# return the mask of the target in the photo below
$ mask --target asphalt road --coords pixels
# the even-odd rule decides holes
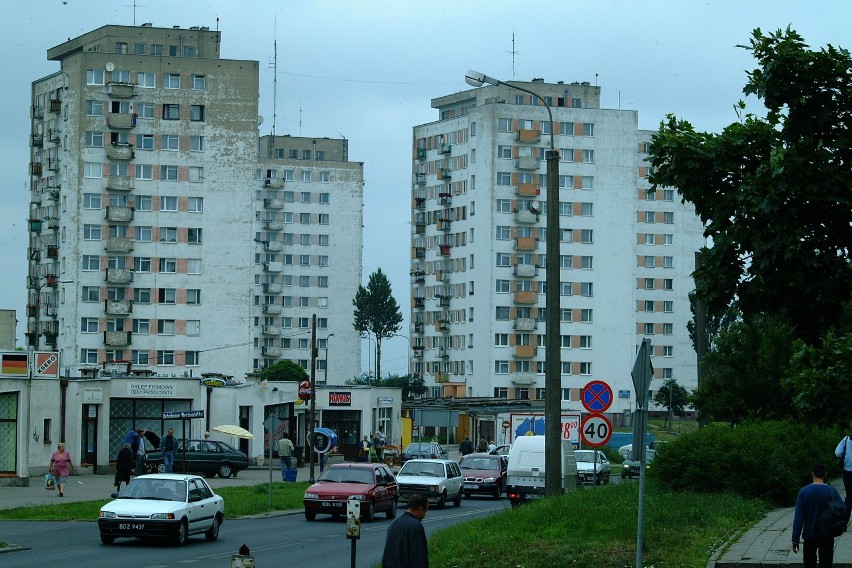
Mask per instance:
[[[17,568],[53,566],[84,566],[92,568],[153,568],[197,565],[206,568],[231,567],[231,558],[243,544],[248,546],[257,568],[289,565],[293,562],[309,563],[312,568],[338,568],[351,565],[351,542],[345,538],[345,521],[321,515],[315,522],[307,522],[302,514],[253,519],[231,520],[223,523],[218,542],[207,542],[202,535],[192,536],[187,545],[180,548],[155,542],[119,539],[111,546],[101,545],[96,522],[28,522],[0,521],[0,540],[30,547],[29,550],[0,554],[0,564]],[[449,505],[443,510],[430,510],[424,522],[427,536],[444,527],[508,509],[510,504],[505,497],[499,500],[477,497],[463,500],[460,509]],[[356,542],[356,568],[370,568],[380,561],[389,520],[380,514],[373,523],[362,523],[361,539]],[[405,510],[401,504],[398,515]]]

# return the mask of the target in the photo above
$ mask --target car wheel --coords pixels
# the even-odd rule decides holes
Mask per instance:
[[[219,466],[217,473],[219,477],[225,479],[231,477],[232,473],[232,467],[230,463],[224,463]]]
[[[209,472],[202,472],[202,475],[206,478],[210,478],[215,477],[216,473],[217,472],[211,472],[207,471]]]
[[[366,511],[362,512],[363,517],[366,522],[373,522],[375,515],[375,503],[371,500],[367,505]]]
[[[453,502],[454,506],[456,507],[460,507],[462,502],[462,496],[461,492],[458,492]]]
[[[308,521],[314,521],[316,518],[316,513],[305,511],[304,516],[305,514],[305,519]]]
[[[177,528],[175,536],[174,543],[177,546],[182,546],[187,542],[188,538],[188,525],[186,519],[182,519]]]
[[[101,532],[100,537],[102,544],[107,545],[111,545],[115,542],[115,537],[107,535]]]
[[[164,463],[158,463],[160,464],[156,465],[156,471],[159,473],[166,473],[166,467]]]
[[[396,517],[396,513],[398,504],[398,500],[395,498],[392,502],[391,507],[386,513],[386,517],[389,519],[393,519]]]
[[[207,541],[214,541],[218,539],[220,527],[220,519],[218,515],[213,518],[213,523],[210,529],[204,533]]]
[[[503,491],[501,486],[498,483],[498,486],[497,486],[492,494],[492,498],[495,499],[499,499]]]
[[[464,498],[469,499],[470,499],[471,495],[470,493],[465,493],[463,494]]]
[[[441,509],[445,508],[447,495],[445,490],[441,495],[436,505],[436,509]]]

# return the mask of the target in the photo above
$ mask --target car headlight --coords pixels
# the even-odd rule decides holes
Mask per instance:
[[[304,495],[304,498],[307,499],[317,499],[319,498],[318,494],[310,492],[306,492]]]
[[[622,468],[626,470],[627,470],[631,467],[629,465],[625,463],[626,464],[623,464]]]
[[[363,495],[357,494],[359,495],[351,495],[350,494],[349,499],[359,500],[361,501],[365,500],[365,496]]]
[[[488,477],[483,480],[484,483],[494,483],[496,480],[496,478],[492,477]]]
[[[117,516],[115,512],[107,511],[100,511],[99,514],[99,518],[103,518],[110,519],[116,518]]]
[[[438,485],[434,485],[432,486],[428,486],[428,491],[436,493],[440,493],[441,491],[441,487]]]
[[[156,513],[151,515],[151,519],[154,520],[173,520],[176,518],[175,517],[174,513]]]

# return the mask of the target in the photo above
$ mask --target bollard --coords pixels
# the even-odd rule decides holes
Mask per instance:
[[[237,554],[231,556],[231,568],[255,568],[254,559],[250,554],[249,548],[244,543],[240,548]]]

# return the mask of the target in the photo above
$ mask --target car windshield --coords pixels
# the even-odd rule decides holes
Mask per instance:
[[[318,479],[319,482],[359,483],[366,484],[370,484],[374,483],[374,478],[373,471],[368,469],[345,467],[347,468],[330,468],[325,470]]]
[[[186,482],[182,480],[160,479],[136,478],[122,490],[118,497],[120,499],[166,500],[169,501],[186,501]]]
[[[460,464],[461,469],[483,470],[498,469],[497,460],[489,458],[480,457],[474,458],[469,458],[465,457]]]
[[[595,461],[595,452],[587,450],[580,450],[574,452],[578,462],[588,462],[590,463]],[[599,462],[602,460],[598,459],[597,461]]]
[[[431,453],[433,449],[433,445],[429,443],[413,443],[406,447],[405,453],[422,452],[427,452]]]
[[[440,463],[414,462],[406,462],[399,472],[399,475],[427,476],[440,477],[444,477],[444,466]]]

